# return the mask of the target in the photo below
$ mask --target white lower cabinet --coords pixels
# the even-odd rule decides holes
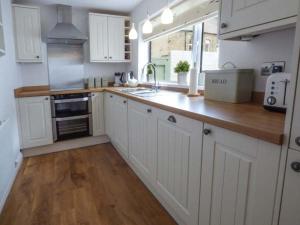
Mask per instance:
[[[106,91],[104,99],[105,115],[105,132],[109,137],[111,141],[119,152],[125,157],[128,158],[128,128],[127,123],[128,125],[127,110],[127,99],[107,92]]]
[[[149,182],[153,183],[156,172],[156,166],[157,144],[157,119],[155,115],[154,109],[149,106],[132,101],[128,101],[128,124],[129,146],[129,160]]]
[[[20,125],[21,139],[21,148],[28,148],[51,144],[53,143],[51,116],[50,96],[45,96],[43,97],[36,97],[18,98],[18,112]]]
[[[230,131],[205,124],[204,132],[203,145],[203,150],[201,180],[200,208],[199,215],[199,225],[213,225],[217,224],[228,225],[237,225],[241,224],[250,225],[272,225],[276,189],[279,169],[279,163],[281,151],[281,146],[268,143],[246,136],[231,132]]]
[[[288,156],[286,172],[282,202],[282,206],[279,225],[294,225],[300,223],[300,206],[299,208],[300,200],[300,152],[295,150],[290,149],[288,152]]]
[[[105,134],[104,127],[104,103],[103,105],[104,100],[103,93],[92,93],[92,109],[93,127],[93,136],[98,136],[103,135]]]

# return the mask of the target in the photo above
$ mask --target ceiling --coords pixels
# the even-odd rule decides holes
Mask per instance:
[[[47,5],[58,4],[62,4],[69,5],[75,7],[85,8],[92,9],[98,9],[111,11],[128,12],[132,11],[142,0],[19,0],[18,3],[22,3],[23,1],[29,3]]]

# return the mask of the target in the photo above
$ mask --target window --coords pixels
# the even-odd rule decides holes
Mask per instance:
[[[171,34],[160,37],[151,41],[149,45],[149,49],[150,55],[149,60],[156,65],[157,71],[157,79],[159,82],[172,83],[177,83],[177,75],[174,71],[176,64],[181,60],[188,61],[192,68],[195,62],[193,55],[198,55],[196,64],[199,70],[199,85],[204,86],[204,77],[202,71],[216,69],[218,66],[218,58],[219,54],[218,49],[217,26],[217,18],[215,17],[204,22],[196,24],[192,26],[188,26],[181,30]],[[151,68],[143,79],[146,81],[151,81],[152,77]],[[195,48],[193,48],[193,43],[202,43],[198,52],[195,52]]]

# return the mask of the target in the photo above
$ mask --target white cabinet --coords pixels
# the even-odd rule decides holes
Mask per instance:
[[[179,217],[183,224],[196,225],[198,221],[200,178],[201,165],[202,143],[202,135],[203,123],[178,115],[162,110],[158,110],[157,129],[157,170],[155,179],[156,183],[156,188],[161,197],[172,209]]]
[[[116,95],[113,104],[113,111],[114,109],[113,118],[114,122],[113,131],[113,141],[120,153],[126,158],[128,158],[128,128],[127,107],[127,99]]]
[[[221,0],[220,17],[220,30],[221,38],[230,38],[236,36],[240,36],[249,34],[254,33],[258,33],[270,30],[280,26],[283,27],[292,24],[296,22],[296,18],[298,11],[299,0],[232,0]]]
[[[104,127],[104,100],[103,93],[92,93],[92,109],[93,127],[93,136],[98,136],[103,135],[105,134]]]
[[[51,115],[50,98],[51,97],[48,96],[44,97],[34,97],[22,98],[18,99],[19,106],[18,111],[20,126],[21,138],[22,148],[27,148],[40,146],[54,143],[53,142],[52,131]]]
[[[13,5],[14,24],[15,32],[16,54],[16,58],[17,62],[42,62],[42,46],[41,35],[40,12],[40,8],[38,7],[19,5]]]
[[[270,225],[272,224],[278,175],[281,150],[281,146],[268,143],[243,135],[205,124],[204,133],[208,134],[203,137],[203,151],[201,181],[200,207],[199,216],[199,225],[229,224]]]
[[[89,22],[90,44],[90,62],[122,62],[126,61],[125,58],[125,22],[126,18],[121,16],[105,15],[103,14],[89,13]]]
[[[105,104],[104,102],[105,110],[105,131],[116,148],[125,158],[128,158],[128,128],[127,123],[128,125],[127,110],[127,99],[110,93],[105,93]]]
[[[151,107],[134,101],[128,101],[128,123],[129,155],[129,159],[132,164],[136,167],[146,180],[147,179],[151,184],[155,180],[156,168],[157,144],[157,118],[154,112],[152,112],[156,110]]]
[[[288,150],[288,156],[286,172],[284,188],[282,202],[282,206],[279,225],[290,225],[299,224],[300,218],[300,206],[299,208],[300,202],[300,152],[293,150]]]

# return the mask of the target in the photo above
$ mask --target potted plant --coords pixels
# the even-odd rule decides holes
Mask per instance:
[[[178,75],[178,83],[181,84],[187,84],[187,75],[190,69],[190,63],[189,65],[188,61],[179,61],[176,66],[174,70]]]

